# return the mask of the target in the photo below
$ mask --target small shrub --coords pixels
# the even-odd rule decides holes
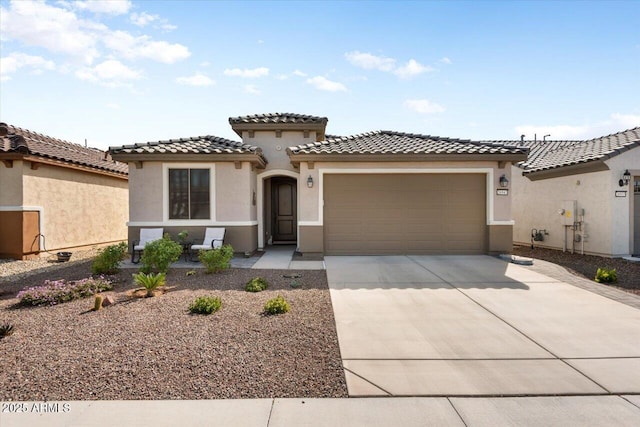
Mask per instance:
[[[186,242],[187,239],[189,234],[188,230],[183,230],[179,232],[177,236],[179,241],[182,242]]]
[[[186,272],[186,276],[193,276],[197,274],[195,270],[191,270]]]
[[[245,291],[250,292],[260,292],[267,289],[268,287],[268,282],[264,279],[260,277],[257,277],[252,279],[248,282],[247,283],[245,287]]]
[[[153,291],[160,287],[165,285],[166,277],[166,273],[156,273],[158,274],[141,272],[133,275],[135,283],[147,290],[147,297],[154,297]]]
[[[7,336],[12,335],[14,331],[14,327],[13,325],[9,323],[4,323],[6,324],[0,324],[0,338],[3,338]]]
[[[617,274],[615,269],[602,268],[598,268],[596,275],[594,280],[599,283],[613,283],[617,282]]]
[[[142,265],[141,272],[148,273],[155,271],[162,273],[166,273],[170,264],[177,261],[182,253],[182,246],[178,243],[171,240],[169,234],[165,234],[163,238],[146,244],[141,259]]]
[[[208,315],[217,311],[221,308],[222,304],[220,297],[203,296],[197,298],[189,307],[189,312],[196,314],[204,314]]]
[[[19,292],[17,296],[22,304],[35,306],[40,305],[54,305],[93,295],[99,292],[113,289],[112,283],[102,276],[98,278],[89,278],[68,282],[63,279],[52,281],[46,280],[43,285],[35,287],[28,288]]]
[[[208,250],[201,250],[199,253],[199,260],[205,267],[207,273],[217,273],[227,269],[230,267],[230,261],[233,256],[233,249],[231,245],[225,245],[219,248]]]
[[[92,264],[91,268],[93,274],[116,274],[119,270],[119,263],[123,260],[127,253],[128,246],[124,241],[118,244],[107,246],[99,251]]]
[[[285,313],[290,310],[290,305],[282,296],[278,295],[277,297],[272,299],[268,300],[264,307],[264,313],[272,315]]]

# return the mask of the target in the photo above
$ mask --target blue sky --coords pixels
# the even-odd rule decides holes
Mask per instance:
[[[227,124],[230,116],[274,112],[291,112],[329,117],[328,134],[349,135],[380,129],[475,139],[518,139],[522,133],[529,139],[551,133],[551,139],[577,139],[597,137],[640,125],[640,1],[507,2],[323,2],[97,1],[0,1],[0,121],[55,137],[100,148],[132,143],[209,134],[239,140]]]

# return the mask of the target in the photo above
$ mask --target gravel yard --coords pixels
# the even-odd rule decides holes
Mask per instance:
[[[134,298],[129,295],[135,287],[131,278],[132,270],[124,270],[118,275],[114,290],[104,294],[114,296],[117,303],[97,312],[90,311],[94,300],[90,298],[47,307],[16,307],[16,293],[24,287],[42,284],[45,279],[79,279],[89,276],[90,260],[47,267],[47,271],[7,273],[6,263],[0,264],[0,323],[12,322],[16,333],[0,340],[0,359],[4,362],[0,374],[0,400],[193,399],[299,397],[347,397],[330,297],[324,271],[293,271],[234,269],[215,275],[207,275],[200,269],[191,277],[182,269],[171,270],[167,278],[168,293],[151,298]],[[223,304],[221,311],[208,316],[188,314],[188,306],[199,295],[221,296]],[[263,303],[280,294],[291,304],[291,311],[285,315],[267,316],[262,314]],[[270,283],[269,289],[260,293],[248,293],[243,290],[245,282],[256,276],[265,277]],[[291,287],[292,280],[282,276],[293,273],[301,274],[297,290]]]
[[[594,279],[598,268],[615,268],[617,273],[618,279],[617,283],[613,284],[600,284],[603,286],[612,286],[624,291],[640,295],[640,262],[633,262],[618,258],[608,258],[590,255],[581,255],[577,253],[563,252],[559,250],[555,250],[537,247],[533,249],[527,246],[515,246],[512,254],[548,261],[562,266],[574,274],[592,280]]]

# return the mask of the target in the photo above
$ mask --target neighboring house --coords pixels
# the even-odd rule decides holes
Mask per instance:
[[[226,240],[237,252],[251,253],[273,244],[295,244],[304,257],[325,254],[473,254],[509,252],[512,246],[511,193],[497,195],[500,177],[510,179],[511,163],[526,160],[527,149],[497,144],[386,131],[379,131],[344,137],[326,137],[327,118],[287,113],[233,117],[228,122],[242,140],[238,142],[212,136],[176,139],[109,148],[114,159],[129,163],[130,215],[128,224],[130,241],[138,238],[140,227],[162,227],[173,235],[186,228],[195,241],[203,235],[205,226],[218,226],[227,228]]]
[[[530,148],[530,154],[527,160],[513,166],[512,179],[513,196],[512,209],[514,221],[514,244],[532,245],[532,235],[538,234],[533,244],[537,246],[616,257],[634,254],[640,255],[640,127],[587,141],[522,141],[522,146]],[[511,146],[521,141],[502,141]],[[624,173],[628,173],[629,183],[625,183]]]
[[[128,198],[127,165],[115,161],[105,152],[53,138],[0,122],[0,258],[10,258],[23,259],[37,256],[44,251],[67,251],[126,240],[127,232],[125,223],[128,216]]]

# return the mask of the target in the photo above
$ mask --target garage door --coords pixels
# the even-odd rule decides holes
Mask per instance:
[[[351,254],[480,254],[486,252],[486,179],[484,174],[326,174],[324,178],[324,235],[325,253],[330,255]]]

